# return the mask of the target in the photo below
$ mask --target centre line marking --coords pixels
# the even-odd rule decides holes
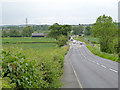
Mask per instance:
[[[110,68],[110,70],[117,73],[118,71],[115,70]]]
[[[104,68],[106,68],[106,66],[102,65],[100,65]]]
[[[95,64],[99,65],[101,64],[97,63]]]

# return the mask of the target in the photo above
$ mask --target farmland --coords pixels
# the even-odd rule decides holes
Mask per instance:
[[[62,47],[58,47],[56,43],[56,40],[51,38],[30,38],[32,37],[25,38],[21,37],[19,38],[3,38],[2,41],[3,42],[2,46],[3,46],[2,56],[3,63],[2,61],[3,67],[3,73],[4,71],[2,82],[3,82],[2,86],[5,88],[21,88],[19,87],[25,88],[29,87],[34,88],[58,88],[62,87],[62,85],[60,81],[61,78],[63,73],[62,66],[63,68],[64,55],[67,53],[68,47],[65,49]],[[21,70],[21,72],[18,71]],[[37,43],[32,43],[35,42]],[[31,73],[33,74],[28,74]],[[20,77],[22,78],[17,78]],[[14,80],[14,84],[13,82]],[[15,67],[17,68],[14,68]],[[8,71],[10,72],[7,72]],[[14,73],[15,72],[17,73]]]
[[[35,42],[37,43],[41,43],[44,42],[42,43],[52,42],[56,42],[56,40],[52,38],[39,38],[25,37],[17,37],[19,38],[15,37],[12,37],[8,38],[2,38],[2,43],[24,43],[22,42],[29,43]]]

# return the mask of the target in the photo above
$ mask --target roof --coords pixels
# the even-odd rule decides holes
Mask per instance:
[[[32,33],[32,36],[44,36],[46,34],[42,33]]]

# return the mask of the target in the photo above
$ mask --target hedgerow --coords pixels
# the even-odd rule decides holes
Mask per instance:
[[[3,82],[2,87],[5,88],[39,88],[58,88],[62,87],[62,84],[60,82],[61,76],[62,78],[63,70],[62,70],[64,59],[64,55],[66,54],[67,50],[68,49],[64,50],[64,48],[61,48],[53,50],[51,53],[40,54],[39,56],[39,53],[37,58],[37,55],[35,59],[33,59],[29,60],[25,53],[21,48],[16,48],[13,47],[9,48],[4,48],[2,52],[2,78]],[[29,51],[28,53],[30,53]]]

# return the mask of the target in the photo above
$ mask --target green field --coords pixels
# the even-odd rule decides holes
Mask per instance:
[[[99,43],[99,38],[97,38],[89,36],[83,36],[85,37],[80,36],[80,37],[74,39],[84,42],[85,42],[85,39],[88,39],[90,41],[88,42],[95,43]]]
[[[33,38],[27,37],[29,38],[3,38],[2,41],[2,45],[3,49],[5,46],[5,48],[10,47],[19,47],[24,49],[25,50],[29,49],[38,50],[41,52],[48,51],[55,48],[56,47],[56,43],[52,43],[53,42],[57,42],[56,41],[55,39],[47,38]],[[30,43],[27,43],[28,41]],[[10,43],[5,43],[8,42]],[[20,42],[21,42],[21,43],[17,43]],[[25,43],[22,42],[27,42]],[[35,42],[37,43],[32,43]],[[50,42],[51,42],[51,43],[47,43]]]
[[[47,38],[39,37],[41,38],[37,37],[39,38],[27,37],[13,37],[15,38],[10,37],[8,38],[2,38],[2,43],[21,43],[25,42],[25,43],[38,42],[43,42],[41,43],[47,42],[45,43],[50,42],[56,42],[56,40],[52,38]]]
[[[69,48],[68,46],[65,50],[64,47],[58,47],[56,43],[56,40],[51,38],[3,38],[2,44],[3,50],[2,49],[3,60],[2,64],[4,68],[3,70],[4,73],[8,73],[7,70],[11,71],[10,73],[10,77],[6,77],[6,76],[2,78],[2,87],[7,88],[15,88],[15,87],[19,88],[16,83],[20,83],[18,84],[25,88],[29,87],[32,88],[61,88],[63,84],[60,81],[63,73],[63,69],[62,69],[64,62],[64,57],[67,52]],[[14,73],[15,72],[19,73],[21,78],[18,78],[18,75]],[[20,71],[18,69],[24,70],[22,72],[18,72]],[[15,83],[14,83],[10,81],[15,80]],[[11,65],[15,64],[15,68]],[[29,74],[30,71],[30,73],[32,72],[34,74]],[[28,43],[23,43],[25,42],[30,42]],[[8,42],[10,43],[5,43]],[[20,42],[22,43],[17,43]],[[35,42],[37,43],[32,43]],[[17,61],[17,65],[16,63]],[[7,64],[7,68],[6,66]],[[12,70],[11,68],[12,66]],[[1,83],[1,79],[0,81]],[[49,42],[51,43],[48,43]],[[13,77],[15,78],[12,78]],[[32,84],[29,84],[30,83]]]

